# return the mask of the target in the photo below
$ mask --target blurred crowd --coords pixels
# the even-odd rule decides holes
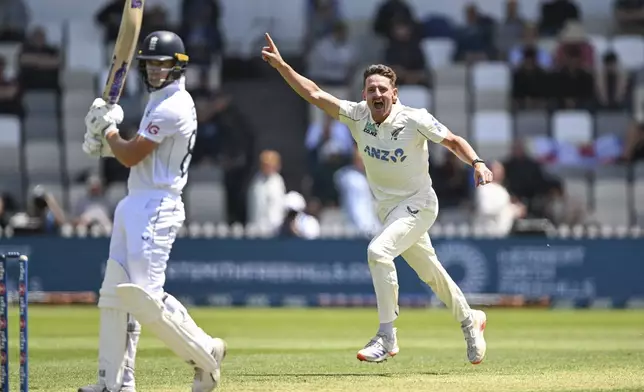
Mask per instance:
[[[163,5],[146,6],[141,40],[151,31],[162,29],[176,31],[185,41],[193,70],[188,85],[196,100],[199,123],[198,138],[191,166],[221,169],[228,223],[252,224],[281,236],[311,238],[320,236],[320,215],[331,210],[340,211],[348,222],[360,232],[372,232],[379,227],[361,160],[346,126],[325,115],[310,122],[304,136],[307,173],[300,183],[287,185],[282,175],[282,156],[276,148],[257,149],[257,132],[232,96],[226,92],[226,84],[211,70],[223,61],[226,33],[219,23],[226,13],[217,0],[182,0],[181,23],[173,26]],[[582,13],[574,0],[553,0],[544,2],[538,22],[527,22],[514,0],[508,0],[505,18],[496,20],[472,4],[464,7],[465,23],[461,25],[439,14],[421,20],[404,0],[383,0],[372,20],[372,31],[385,45],[380,60],[396,69],[400,85],[434,86],[433,72],[421,47],[422,40],[429,37],[450,38],[455,44],[454,61],[470,65],[487,60],[507,61],[512,70],[512,110],[630,110],[634,80],[641,75],[626,71],[614,51],[596,54],[584,29]],[[584,224],[588,216],[583,204],[568,196],[562,179],[545,172],[540,161],[530,156],[522,140],[516,141],[506,159],[490,162],[496,183],[475,189],[469,167],[448,153],[441,159],[430,158],[430,171],[441,205],[441,215],[461,214],[499,234],[508,235],[519,219],[546,220],[555,224]],[[28,90],[60,91],[60,49],[48,43],[45,31],[37,26],[29,29],[29,11],[22,0],[1,0],[0,5],[0,41],[22,42],[18,69],[12,74],[5,69],[5,61],[0,57],[0,112],[24,116],[21,95]],[[40,186],[30,190],[29,205],[18,214],[20,202],[9,197],[0,198],[0,226],[12,225],[27,232],[54,232],[65,223],[109,226],[113,207],[104,198],[104,188],[126,180],[129,170],[110,158],[102,163],[100,172],[88,172],[72,180],[86,183],[87,193],[67,212],[53,196]],[[335,0],[309,0],[302,72],[322,86],[350,86],[361,65],[356,57],[355,43],[348,39],[348,26]],[[132,135],[137,130],[146,91],[130,76],[121,103],[126,107],[122,135]],[[644,33],[644,1],[616,0],[614,14],[623,33]],[[113,0],[95,15],[95,22],[103,28],[106,47],[114,44],[118,31],[124,0]],[[615,164],[644,159],[644,121],[634,121]],[[549,51],[536,43],[543,36],[555,39],[557,44]],[[98,95],[108,71],[107,66],[95,86]]]

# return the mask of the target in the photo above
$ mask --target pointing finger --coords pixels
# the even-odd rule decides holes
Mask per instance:
[[[269,33],[265,33],[265,38],[268,43],[270,48],[273,49],[275,48],[275,45],[271,37],[270,37]]]

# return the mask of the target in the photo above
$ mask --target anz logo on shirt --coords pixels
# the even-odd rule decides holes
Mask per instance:
[[[407,157],[403,149],[399,148],[392,151],[390,150],[379,149],[374,147],[367,146],[362,150],[365,154],[372,158],[381,160],[387,162],[391,162],[395,163],[404,162]]]

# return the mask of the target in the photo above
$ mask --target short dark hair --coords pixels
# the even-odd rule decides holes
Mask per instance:
[[[363,84],[365,83],[367,78],[373,75],[380,75],[385,77],[389,79],[393,87],[396,87],[397,80],[397,76],[394,70],[388,66],[381,64],[369,65],[364,72],[363,77]]]

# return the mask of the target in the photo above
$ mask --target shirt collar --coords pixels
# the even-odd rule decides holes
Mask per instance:
[[[150,98],[155,99],[168,96],[179,90],[185,90],[185,77],[183,76],[178,80],[176,80],[164,87],[158,90],[156,90],[150,93]]]

